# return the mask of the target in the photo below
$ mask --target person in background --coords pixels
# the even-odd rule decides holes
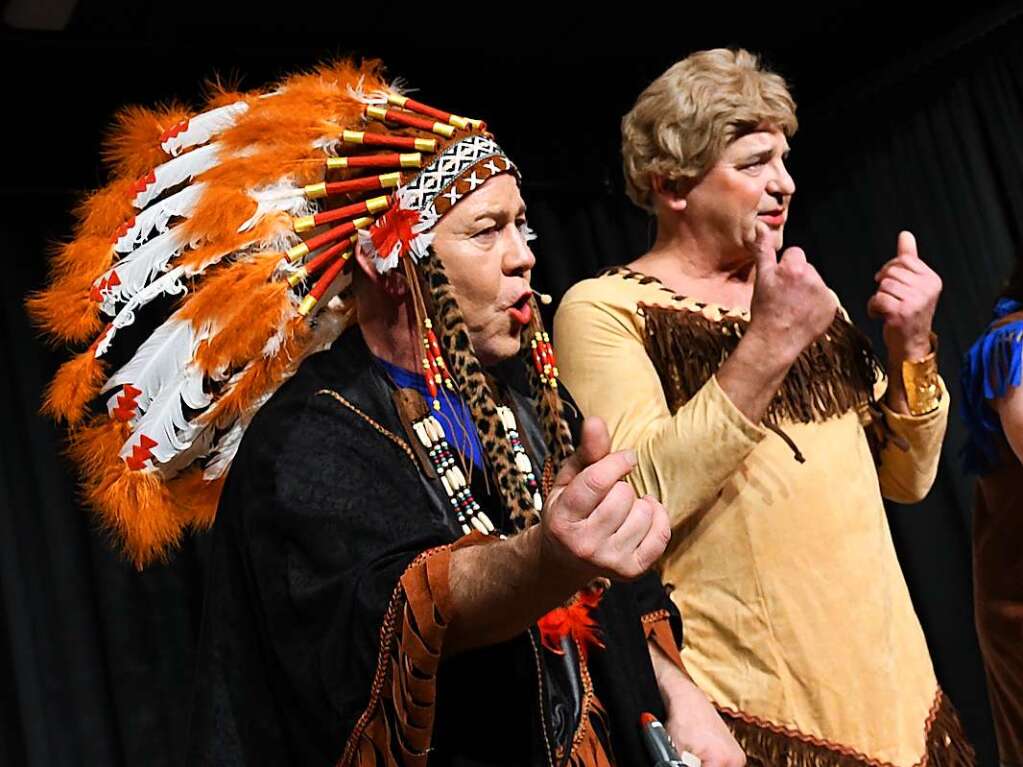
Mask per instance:
[[[975,621],[984,663],[1001,764],[1010,767],[1023,766],[1023,391],[1020,384],[1023,367],[1023,259],[1018,259],[1014,272],[995,305],[990,324],[965,355],[961,372],[962,398],[961,413],[969,435],[963,454],[966,471],[977,475],[973,521],[973,558]]]
[[[639,492],[657,497],[670,511],[674,537],[661,566],[686,623],[685,668],[731,726],[752,765],[947,765],[973,763],[953,707],[939,687],[894,548],[881,499],[912,503],[924,498],[935,477],[950,399],[937,373],[932,321],[942,282],[919,256],[913,235],[901,232],[891,258],[879,269],[868,312],[884,323],[885,360],[878,359],[800,248],[781,249],[796,185],[785,164],[796,127],[795,104],[783,79],[745,50],[700,51],[673,65],[643,92],[622,122],[624,168],[629,198],[656,218],[656,241],[641,257],[574,286],[565,296],[554,320],[561,372],[584,414],[604,417],[616,446],[633,446],[640,460],[629,479]]]

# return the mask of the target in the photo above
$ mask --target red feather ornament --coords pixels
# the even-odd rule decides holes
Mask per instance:
[[[587,658],[588,650],[591,645],[601,649],[605,647],[599,637],[599,625],[590,613],[599,603],[603,595],[603,589],[586,589],[578,593],[569,604],[550,611],[537,622],[541,635],[541,641],[545,648],[559,655],[563,654],[562,641],[565,637],[570,637],[576,642],[583,660]]]

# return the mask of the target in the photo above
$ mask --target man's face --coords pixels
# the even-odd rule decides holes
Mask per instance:
[[[433,249],[443,263],[461,309],[478,358],[486,366],[518,354],[522,327],[530,320],[530,272],[536,261],[525,239],[525,209],[516,180],[511,174],[506,173],[491,178],[451,209],[434,229]]]
[[[783,242],[783,233],[795,185],[784,164],[789,150],[785,135],[777,129],[769,126],[739,138],[728,145],[718,160],[686,196],[685,214],[719,244],[724,253],[746,250],[755,239],[757,221],[766,224],[774,249],[780,249]]]

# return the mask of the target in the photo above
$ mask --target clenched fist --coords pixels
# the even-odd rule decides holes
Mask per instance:
[[[803,251],[797,247],[789,247],[778,260],[767,227],[762,223],[757,223],[756,241],[750,245],[756,259],[756,275],[751,305],[751,323],[748,333],[761,335],[769,348],[788,362],[795,360],[799,353],[825,332],[835,318],[838,303],[814,267],[808,263]]]
[[[610,437],[602,419],[591,417],[584,420],[579,447],[557,475],[542,518],[543,544],[549,555],[566,568],[578,573],[588,579],[601,576],[627,580],[637,578],[654,565],[664,551],[670,539],[670,528],[667,510],[652,497],[638,498],[632,488],[622,480],[635,467],[635,455],[632,451],[610,452]]]
[[[869,316],[884,320],[883,337],[891,360],[896,361],[921,359],[931,351],[930,333],[937,302],[942,288],[941,278],[918,257],[915,237],[908,230],[899,233],[896,257],[887,262],[874,276],[879,288],[867,303]]]

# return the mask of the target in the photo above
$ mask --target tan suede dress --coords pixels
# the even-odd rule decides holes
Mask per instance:
[[[577,284],[565,296],[555,319],[555,339],[561,375],[584,413],[606,419],[615,448],[636,448],[640,463],[629,478],[638,492],[658,496],[673,517],[673,540],[662,564],[687,628],[683,658],[692,677],[725,716],[753,762],[775,765],[933,765],[970,763],[953,710],[938,687],[924,639],[893,546],[881,495],[906,504],[923,498],[934,480],[948,413],[948,394],[937,411],[916,418],[881,408],[890,436],[874,457],[857,407],[848,406],[855,387],[834,375],[859,365],[855,348],[824,372],[823,352],[801,367],[804,380],[787,387],[772,429],[749,421],[730,401],[711,372],[705,382],[689,381],[692,395],[679,402],[678,390],[699,372],[701,358],[718,367],[749,316],[676,296],[657,281],[623,269]],[[654,363],[669,347],[648,333],[647,318],[662,310],[683,346]]]

